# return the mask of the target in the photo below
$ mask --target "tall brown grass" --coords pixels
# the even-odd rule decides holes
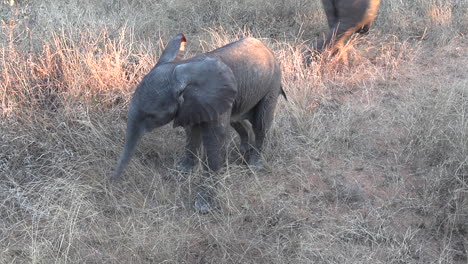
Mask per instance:
[[[468,85],[467,2],[454,0],[383,1],[375,26],[368,36],[352,40],[346,48],[350,58],[345,66],[339,59],[320,58],[307,68],[302,64],[299,53],[307,39],[316,40],[327,29],[320,1],[253,1],[190,0],[42,1],[1,1],[0,13],[0,263],[467,263],[468,183],[467,91]],[[246,36],[256,36],[273,49],[282,64],[283,82],[289,101],[280,101],[264,155],[271,172],[254,172],[240,164],[236,146],[238,140],[233,133],[227,167],[221,172],[218,194],[222,209],[205,216],[196,214],[192,208],[195,187],[199,180],[200,170],[186,178],[174,169],[175,160],[183,152],[183,131],[168,126],[145,136],[127,171],[128,181],[112,186],[107,180],[123,144],[126,113],[129,99],[141,77],[152,68],[170,36],[183,31],[189,39],[187,57],[207,51]]]

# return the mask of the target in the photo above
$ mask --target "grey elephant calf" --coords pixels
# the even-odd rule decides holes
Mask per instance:
[[[329,31],[324,39],[322,39],[315,45],[314,50],[321,52],[325,48],[330,47],[332,54],[342,48],[349,37],[354,33],[359,33],[363,34],[368,32],[372,23],[376,18],[380,2],[380,0],[322,0],[328,23]],[[310,53],[305,55],[310,55]]]
[[[180,60],[186,41],[184,34],[178,34],[170,41],[156,65],[142,80],[134,94],[129,107],[125,147],[112,176],[113,180],[119,178],[129,161],[139,139],[144,133],[173,121],[174,127],[181,126],[185,128],[187,139],[185,155],[178,165],[184,170],[189,172],[198,160],[197,156],[202,142],[206,153],[207,165],[204,175],[204,184],[200,185],[194,207],[201,212],[208,212],[214,205],[214,195],[212,174],[220,169],[224,162],[227,130],[231,124],[239,134],[241,139],[241,150],[245,155],[249,165],[255,167],[262,167],[261,152],[266,133],[271,126],[278,97],[281,93],[285,96],[281,86],[281,72],[280,67],[273,54],[262,42],[253,38],[246,38],[207,53],[185,60]],[[255,140],[249,137],[253,129]]]

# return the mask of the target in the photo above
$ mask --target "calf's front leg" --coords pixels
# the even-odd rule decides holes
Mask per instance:
[[[199,125],[185,127],[186,138],[185,155],[181,158],[177,164],[177,169],[185,173],[191,173],[196,164],[198,160],[198,153],[200,148],[201,142],[201,129]]]
[[[219,171],[225,160],[226,148],[226,134],[229,123],[230,122],[215,121],[211,122],[208,122],[201,125],[202,139],[206,155],[206,159],[205,170],[203,174],[202,182],[199,187],[197,192],[197,196],[195,200],[195,209],[201,213],[206,213],[215,207],[216,183],[215,175]]]

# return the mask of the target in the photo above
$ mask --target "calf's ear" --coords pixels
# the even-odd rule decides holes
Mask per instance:
[[[183,55],[185,48],[186,43],[186,39],[183,33],[178,33],[180,34],[175,35],[172,40],[168,43],[156,65],[174,61],[175,60],[180,60]]]
[[[173,72],[178,83],[178,92],[180,99],[180,103],[177,114],[174,121],[174,126],[184,126],[197,124],[203,122],[215,120],[220,115],[231,110],[238,91],[237,83],[234,75],[231,69],[218,58],[205,57],[203,60],[190,62],[178,65]]]

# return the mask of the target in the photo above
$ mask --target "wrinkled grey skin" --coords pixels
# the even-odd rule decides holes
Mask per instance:
[[[329,31],[324,39],[322,39],[315,45],[314,49],[320,53],[324,48],[331,47],[332,54],[342,48],[349,37],[354,33],[366,34],[369,30],[371,25],[377,16],[380,0],[322,0],[328,23]]]
[[[191,171],[198,161],[197,156],[202,143],[206,154],[207,166],[205,170],[203,183],[198,191],[195,208],[201,212],[208,212],[214,205],[214,180],[211,175],[219,170],[223,164],[226,151],[226,134],[231,124],[239,134],[241,141],[241,149],[249,165],[257,168],[262,166],[261,153],[265,136],[272,123],[275,108],[279,94],[284,93],[281,87],[281,74],[280,67],[273,54],[263,43],[253,38],[246,38],[207,53],[185,60],[179,60],[184,49],[186,40],[183,34],[178,34],[170,41],[157,64],[143,79],[135,91],[129,108],[125,147],[112,176],[114,180],[119,178],[130,159],[141,136],[145,133],[173,121],[175,126],[181,126],[185,128],[187,139],[185,155],[178,164],[182,171]]]

